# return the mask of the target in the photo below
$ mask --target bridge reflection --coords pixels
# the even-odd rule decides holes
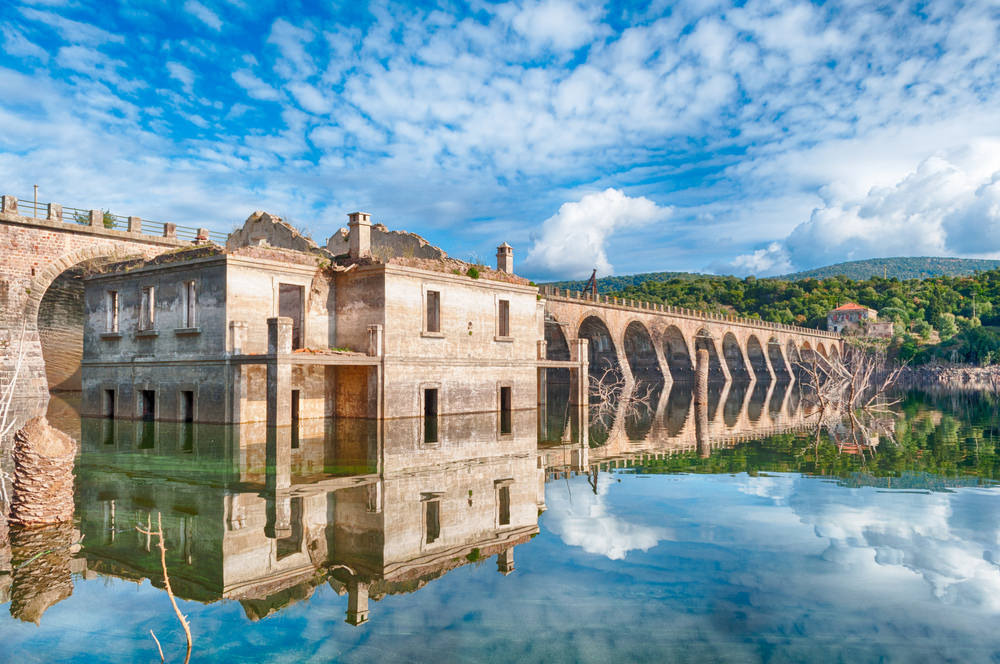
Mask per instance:
[[[649,398],[631,409],[626,394],[609,410],[570,405],[570,384],[549,381],[544,405],[538,410],[516,411],[506,420],[493,413],[442,417],[434,439],[428,442],[421,418],[386,420],[319,419],[298,421],[297,428],[270,429],[262,425],[228,426],[79,418],[72,403],[54,399],[49,419],[82,441],[78,460],[75,526],[32,531],[30,538],[12,532],[8,546],[0,548],[0,598],[17,618],[38,622],[48,607],[72,594],[73,578],[93,579],[97,576],[164,585],[155,543],[135,529],[162,514],[171,584],[178,597],[205,602],[238,600],[249,620],[258,620],[309,597],[323,584],[345,596],[345,621],[357,625],[369,619],[369,601],[416,590],[453,569],[493,557],[501,574],[514,571],[514,549],[538,533],[538,517],[545,509],[545,481],[566,472],[595,472],[689,450],[704,455],[742,441],[814,425],[813,412],[799,399],[796,384],[732,382],[715,386],[706,405],[695,404],[690,387],[680,382],[648,385]],[[45,551],[45,564],[18,565]]]

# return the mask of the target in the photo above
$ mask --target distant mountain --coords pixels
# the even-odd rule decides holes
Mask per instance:
[[[894,277],[901,280],[910,279],[923,279],[936,276],[962,276],[971,275],[979,271],[987,271],[1000,268],[1000,260],[951,258],[947,257],[892,257],[890,258],[877,258],[846,262],[785,275],[776,278],[791,281],[809,278],[822,279],[841,275],[854,280],[864,280],[873,277]]]

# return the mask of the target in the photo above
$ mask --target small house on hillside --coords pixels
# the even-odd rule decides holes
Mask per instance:
[[[830,311],[827,316],[827,330],[835,332],[842,332],[877,322],[877,311],[853,302],[849,302]]]

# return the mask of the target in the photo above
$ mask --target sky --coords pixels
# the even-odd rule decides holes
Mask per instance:
[[[282,216],[322,243],[356,210],[370,212],[374,221],[420,234],[458,258],[492,262],[498,243],[514,245],[517,272],[537,280],[666,270],[766,276],[852,259],[904,255],[1000,257],[1000,7],[984,2],[889,3],[796,1],[583,3],[561,0],[423,4],[180,0],[174,1],[0,0],[0,191],[29,199],[37,183],[40,200],[229,232],[258,208]]]

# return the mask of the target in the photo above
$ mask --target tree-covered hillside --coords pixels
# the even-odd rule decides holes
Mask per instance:
[[[892,257],[890,258],[877,258],[846,262],[786,275],[778,278],[786,280],[798,280],[808,278],[816,278],[821,279],[838,276],[843,276],[856,280],[862,280],[877,276],[894,277],[901,280],[914,279],[922,279],[938,276],[964,276],[1000,268],[1000,260],[951,258],[947,257]]]

